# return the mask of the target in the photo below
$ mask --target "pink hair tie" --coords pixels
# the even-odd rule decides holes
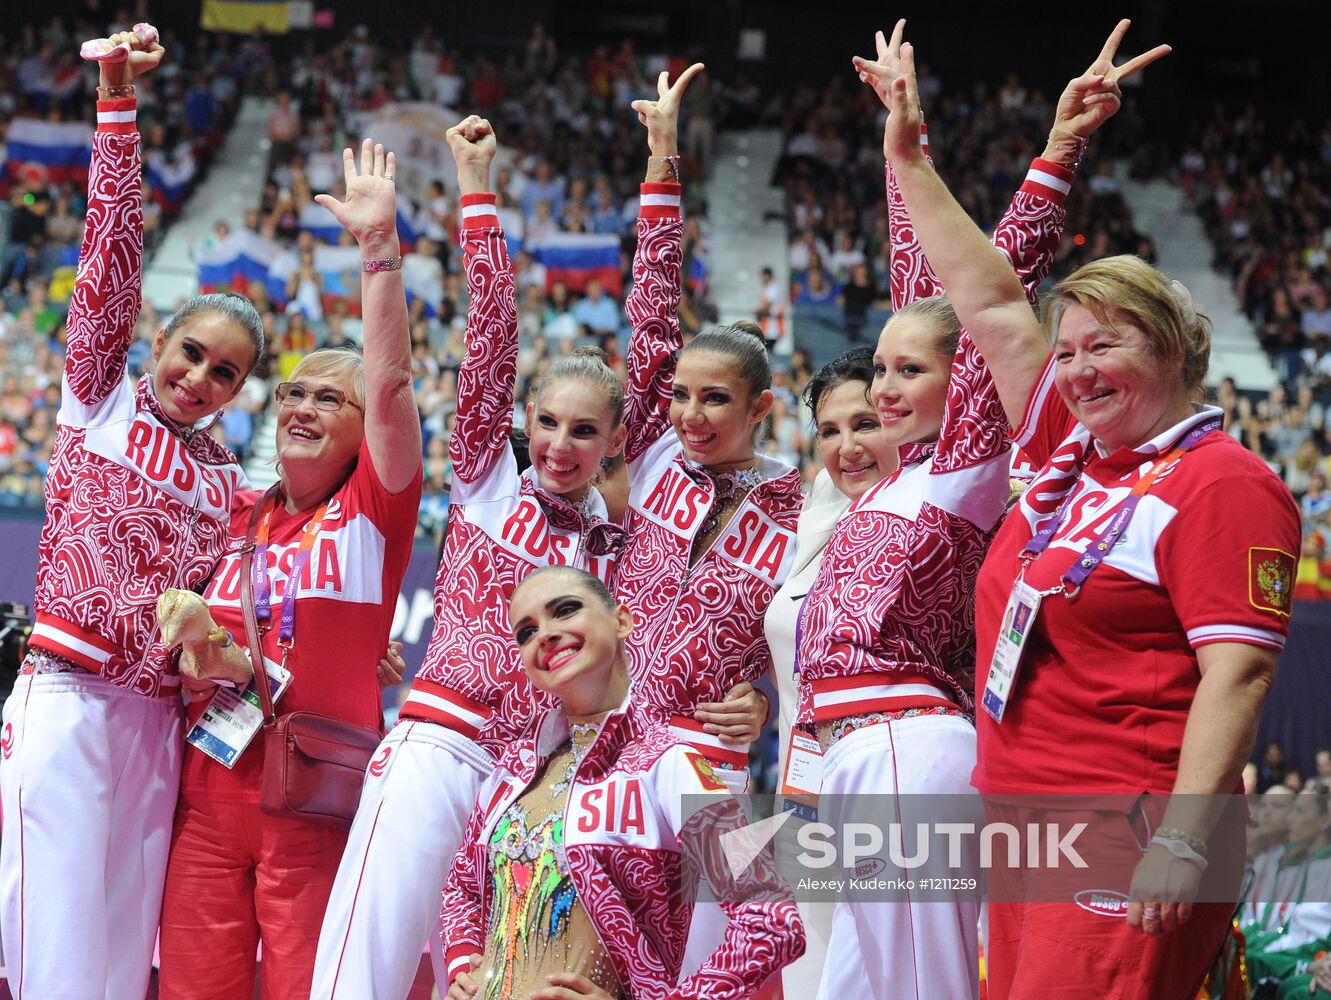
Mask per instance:
[[[114,63],[122,62],[128,59],[131,49],[128,43],[124,42],[113,45],[108,37],[85,41],[81,47],[80,54],[85,60]],[[143,49],[149,49],[159,41],[159,35],[157,29],[149,23],[139,23],[133,26],[133,32]]]

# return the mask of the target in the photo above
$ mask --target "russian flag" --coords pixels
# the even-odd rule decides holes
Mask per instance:
[[[298,225],[301,230],[310,232],[316,239],[326,244],[337,245],[344,230],[331,211],[312,201],[303,208],[300,214]],[[399,195],[396,216],[398,233],[403,252],[411,252],[419,235],[411,216],[412,208],[411,201]]]
[[[572,233],[557,233],[528,244],[526,248],[533,258],[547,268],[547,290],[556,282],[563,282],[569,290],[577,292],[584,290],[588,281],[597,279],[607,294],[617,297],[621,294],[620,242],[617,236],[611,235]]]
[[[10,125],[8,132],[6,170],[11,181],[19,180],[26,165],[36,164],[46,169],[49,182],[54,185],[72,182],[85,189],[92,148],[93,128],[88,124],[76,122],[55,122],[26,118],[16,118]]]
[[[402,253],[411,253],[424,230],[416,224],[414,213],[415,207],[409,198],[399,193],[397,201],[396,222]]]
[[[336,245],[343,230],[332,212],[312,201],[301,210],[299,221],[299,229],[310,232],[320,242]]]
[[[148,178],[158,202],[169,217],[179,214],[189,186],[195,175],[195,168],[192,155],[179,163],[172,164],[159,154],[149,155],[145,168]]]
[[[354,245],[338,247],[323,246],[315,248],[314,261],[315,268],[320,274],[325,295],[342,296],[349,295],[354,288],[359,290],[361,257],[359,246]]]
[[[283,253],[278,245],[250,231],[242,230],[230,234],[220,244],[200,249],[197,255],[197,277],[201,292],[210,292],[227,286],[246,292],[251,281],[267,282],[270,266]],[[285,297],[285,282],[281,288]]]

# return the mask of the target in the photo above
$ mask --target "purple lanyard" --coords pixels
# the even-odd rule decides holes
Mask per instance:
[[[290,647],[293,638],[295,606],[300,581],[310,560],[313,543],[322,526],[329,504],[326,500],[318,509],[307,524],[283,594],[279,632],[280,644]],[[263,497],[264,507],[256,533],[252,570],[252,580],[255,598],[255,618],[266,626],[271,620],[271,598],[266,561],[271,520],[276,508],[279,484],[275,484]]]
[[[813,593],[813,585],[801,600],[797,613],[794,640],[793,674],[797,680],[800,673],[800,650],[807,614],[808,599]]]
[[[1142,498],[1165,469],[1208,434],[1222,427],[1222,419],[1216,418],[1205,421],[1191,430],[1140,479],[1106,528],[1072,565],[1061,579],[1075,593],[1106,558],[1111,550],[1122,538]],[[1070,508],[1082,470],[1078,469],[1077,478],[1073,479],[1056,514],[1046,522],[1026,544],[1021,553],[1023,570],[1048,547]]]

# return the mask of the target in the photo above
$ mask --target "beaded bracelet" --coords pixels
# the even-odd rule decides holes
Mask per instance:
[[[649,157],[649,174],[655,167],[662,175],[654,182],[679,183],[681,176],[681,157],[676,155]]]
[[[401,270],[403,260],[401,256],[361,261],[361,270],[366,273],[374,273]]]
[[[135,87],[132,85],[121,85],[97,86],[97,95],[99,100],[114,100],[131,98],[135,98]]]

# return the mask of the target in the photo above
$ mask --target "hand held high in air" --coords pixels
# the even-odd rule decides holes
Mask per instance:
[[[903,17],[896,22],[890,40],[885,39],[882,30],[875,33],[877,56],[876,61],[857,56],[852,58],[853,66],[861,81],[871,86],[885,107],[891,110],[891,92],[892,84],[900,74],[900,52],[906,21]]]
[[[352,148],[345,148],[343,154],[346,197],[343,201],[326,194],[315,195],[315,201],[331,212],[342,226],[355,238],[361,249],[363,259],[382,259],[400,255],[396,223],[397,204],[395,183],[396,161],[393,152],[385,152],[384,147],[366,137],[361,146],[359,171]]]
[[[900,72],[891,85],[890,113],[884,128],[884,157],[899,169],[904,164],[925,159],[919,136],[923,121],[916,78],[913,45],[903,42],[900,47]]]
[[[155,29],[142,25],[150,30],[143,34],[147,41],[134,31],[124,31],[111,35],[106,41],[110,47],[127,46],[129,50],[128,57],[113,61],[99,61],[99,87],[120,87],[132,85],[139,76],[154,69],[161,61],[166,52],[157,39]]]
[[[652,157],[678,156],[678,122],[680,106],[683,95],[691,79],[704,69],[704,64],[695,63],[682,72],[673,85],[668,85],[668,73],[664,71],[658,77],[658,100],[638,100],[631,102],[631,108],[637,113],[639,121],[648,129],[648,144]]]
[[[1055,116],[1044,158],[1059,162],[1067,161],[1069,149],[1080,145],[1120,109],[1122,97],[1119,84],[1172,51],[1169,45],[1159,45],[1115,68],[1113,60],[1131,22],[1124,18],[1114,28],[1098,56],[1083,73],[1069,82],[1057,102]]]
[[[493,128],[488,120],[471,114],[457,125],[447,130],[446,136],[457,167],[460,193],[465,195],[490,191],[490,167],[497,150],[497,142]]]

